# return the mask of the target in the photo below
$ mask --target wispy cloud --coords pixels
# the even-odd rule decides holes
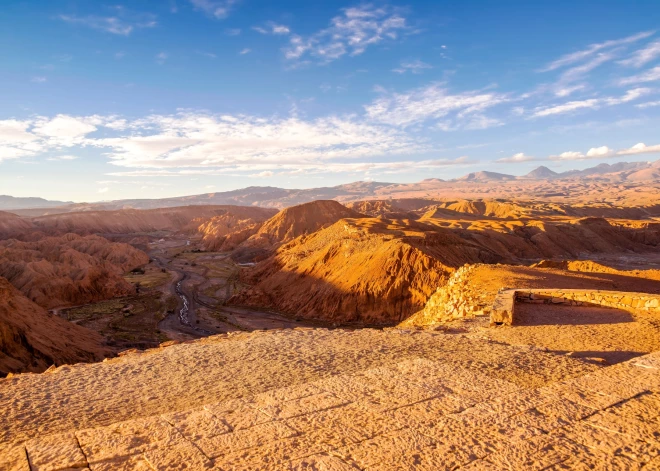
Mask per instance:
[[[203,12],[210,17],[217,19],[224,19],[228,17],[231,10],[238,2],[238,0],[189,0],[195,9]]]
[[[256,26],[252,27],[253,30],[258,32],[261,34],[286,35],[290,34],[290,29],[287,25],[278,24],[274,22],[269,22],[264,26]]]
[[[660,80],[660,66],[656,66],[641,73],[637,75],[627,77],[619,80],[618,84],[624,86],[627,85],[651,82]]]
[[[643,66],[649,62],[656,59],[656,58],[660,57],[660,39],[652,42],[645,47],[634,52],[630,58],[620,61],[619,63],[626,66],[630,66],[639,68]]]
[[[603,50],[631,44],[647,38],[653,35],[655,31],[645,31],[621,39],[605,41],[601,43],[595,43],[588,46],[585,49],[561,56],[560,58],[553,61],[540,70],[540,72],[546,72],[554,70],[589,59],[598,53]]]
[[[643,109],[647,108],[656,107],[660,106],[660,101],[651,101],[653,102],[648,102],[635,105],[636,108]]]
[[[137,29],[152,28],[157,25],[156,16],[149,13],[138,13],[128,10],[121,6],[112,6],[113,15],[107,16],[99,16],[95,15],[81,16],[63,14],[59,15],[59,19],[71,24],[76,24],[98,30],[118,35],[128,36]]]
[[[42,83],[47,82],[47,78],[42,76],[35,76],[30,79],[31,82],[36,83]]]
[[[61,156],[56,156],[47,158],[47,160],[52,161],[70,161],[78,159],[78,156],[70,155],[59,155]]]
[[[482,112],[499,104],[509,101],[507,95],[491,92],[475,91],[452,94],[441,84],[433,84],[429,86],[420,88],[403,93],[387,93],[365,106],[366,114],[371,120],[397,126],[407,126],[424,122],[430,120],[437,120],[452,115],[451,123],[444,120],[443,124],[449,127],[469,124],[475,117],[479,118]]]
[[[228,36],[236,36],[240,35],[242,30],[239,28],[230,28],[225,30],[225,34]]]
[[[238,53],[241,55],[245,55],[251,52],[251,49],[249,48],[245,48],[243,49]]]
[[[406,20],[396,11],[386,7],[376,8],[370,5],[343,9],[342,14],[337,16],[332,19],[329,27],[309,37],[303,37],[295,34],[291,36],[289,45],[284,49],[285,57],[291,60],[300,60],[307,56],[311,57],[323,63],[331,62],[347,54],[355,56],[361,54],[370,46],[389,40],[394,40],[398,38],[400,33],[407,29]]]
[[[433,68],[434,67],[420,60],[414,60],[412,61],[403,61],[398,68],[392,69],[392,71],[396,73],[403,74],[409,71],[415,74],[421,74],[424,70]]]
[[[647,88],[637,88],[628,91],[623,95],[618,97],[594,98],[583,100],[572,101],[557,105],[536,107],[532,115],[534,118],[563,114],[585,109],[597,109],[602,106],[610,106],[624,104],[639,99],[639,98],[652,92],[652,90]]]

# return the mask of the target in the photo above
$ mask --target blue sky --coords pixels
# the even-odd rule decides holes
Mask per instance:
[[[360,180],[411,182],[431,177],[450,178],[481,169],[521,175],[542,164],[560,171],[608,162],[658,159],[660,144],[660,4],[655,1],[481,1],[335,2],[231,0],[134,1],[121,3],[84,0],[4,0],[0,18],[0,194],[80,201],[160,197],[221,191],[254,185],[300,188],[333,185]]]

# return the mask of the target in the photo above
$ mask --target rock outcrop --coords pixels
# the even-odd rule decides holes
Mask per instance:
[[[34,242],[23,242],[12,239],[0,242],[0,276],[7,278],[13,285],[32,301],[45,308],[87,303],[133,293],[134,287],[122,279],[123,274],[132,269],[146,264],[149,260],[147,255],[127,244],[113,243],[99,236],[80,236],[73,233],[58,237],[46,237]]]
[[[52,365],[60,365],[68,363],[99,361],[111,352],[103,345],[102,336],[92,331],[69,322],[56,316],[48,314],[45,310],[25,297],[4,278],[0,277],[0,376],[4,376],[8,373],[23,372],[40,372]]]

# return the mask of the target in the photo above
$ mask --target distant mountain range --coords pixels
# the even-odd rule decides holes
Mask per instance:
[[[558,173],[545,166],[540,166],[523,176],[518,176],[488,171],[473,172],[453,180],[444,180],[437,178],[429,178],[417,183],[404,184],[381,182],[356,182],[337,186],[306,189],[286,189],[274,187],[250,187],[229,191],[160,199],[132,199],[93,203],[71,203],[56,201],[50,201],[40,198],[16,198],[9,196],[0,196],[0,210],[10,210],[25,216],[36,216],[52,213],[78,211],[132,209],[149,209],[175,207],[190,205],[229,205],[260,206],[282,208],[317,200],[328,200],[332,199],[345,202],[372,199],[383,199],[401,197],[429,197],[438,190],[458,189],[473,185],[485,185],[487,188],[489,183],[513,183],[559,181],[572,181],[582,183],[598,182],[615,183],[660,183],[660,160],[653,162],[621,162],[613,164],[602,164],[582,170],[571,170]],[[545,192],[538,195],[555,195],[559,194]]]
[[[56,207],[70,204],[74,204],[72,202],[56,201],[47,200],[42,198],[34,197],[16,197],[5,195],[0,195],[0,210],[9,210],[37,208],[43,208]]]

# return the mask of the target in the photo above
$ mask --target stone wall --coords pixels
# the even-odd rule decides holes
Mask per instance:
[[[600,306],[620,309],[630,312],[646,311],[660,314],[660,295],[630,292],[595,290],[563,289],[508,289],[498,293],[491,310],[491,324],[506,325],[511,325],[514,320],[515,302],[522,302],[540,304],[562,304],[576,306]]]

